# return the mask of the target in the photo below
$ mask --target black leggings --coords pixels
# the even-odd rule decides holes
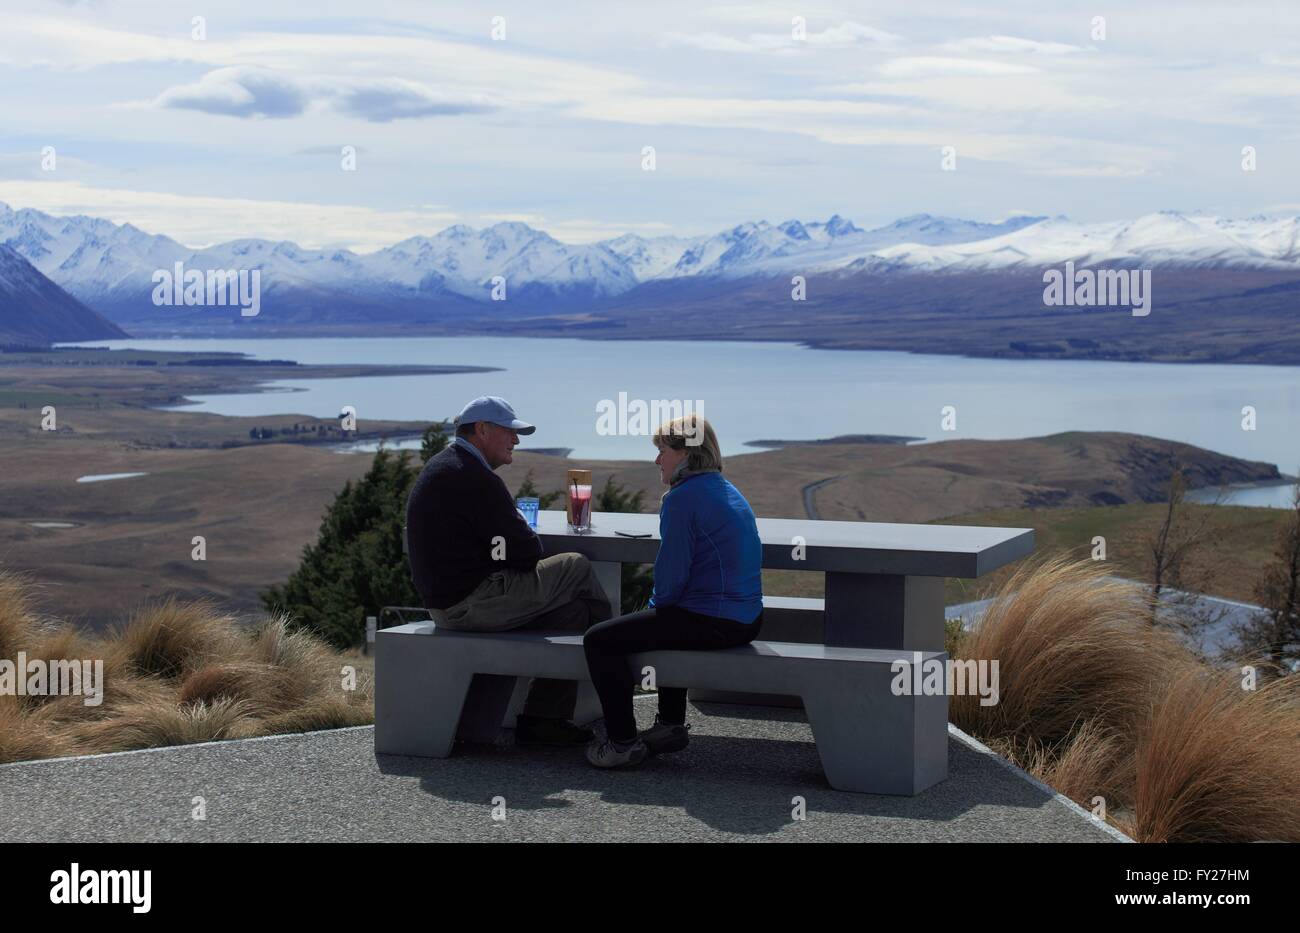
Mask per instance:
[[[621,742],[633,741],[637,735],[632,699],[634,687],[641,677],[640,672],[631,670],[627,655],[652,650],[693,650],[726,648],[747,644],[757,637],[762,621],[761,614],[752,624],[701,614],[674,606],[652,608],[616,617],[597,624],[585,633],[583,643],[590,675],[603,707],[608,738]],[[664,722],[680,724],[685,722],[687,689],[659,687],[659,715]]]

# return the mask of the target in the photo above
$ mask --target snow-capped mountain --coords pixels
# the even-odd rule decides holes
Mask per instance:
[[[1204,268],[1229,267],[1300,272],[1300,218],[1232,220],[1173,212],[1158,212],[1127,221],[1080,224],[1061,217],[1039,220],[1020,229],[981,239],[934,244],[906,242],[876,250],[871,256],[851,258],[828,267],[850,272],[886,268],[919,272],[968,272],[1040,268],[1072,261],[1081,266],[1164,267]]]
[[[523,223],[500,223],[480,230],[458,224],[432,236],[416,236],[370,254],[303,248],[293,243],[244,238],[195,251],[165,236],[87,216],[57,217],[30,209],[14,210],[0,203],[0,239],[70,294],[116,319],[127,321],[161,313],[150,305],[153,273],[179,262],[192,269],[260,269],[264,299],[305,321],[320,312],[367,320],[444,312],[489,302],[495,277],[504,277],[510,298],[540,310],[602,305],[645,286],[687,288],[705,280],[721,287],[732,281],[783,276],[1030,271],[1072,260],[1078,265],[1224,267],[1300,272],[1300,217],[1239,219],[1162,211],[1125,221],[1081,223],[1061,217],[1016,216],[995,224],[919,213],[873,229],[863,229],[837,214],[824,221],[746,222],[712,235],[644,237],[630,234],[594,244],[569,245]]]
[[[624,261],[639,282],[658,278],[671,270],[686,251],[703,241],[703,237],[688,237],[664,236],[647,239],[633,234],[627,234],[605,242],[602,244]]]
[[[124,331],[78,301],[41,273],[14,249],[0,244],[0,342],[43,343],[59,340],[107,339],[127,336]]]
[[[150,236],[129,224],[117,225],[105,220],[86,216],[56,217],[29,209],[15,211],[0,203],[0,241],[23,256],[45,275],[76,297],[88,303],[136,281],[144,271],[166,266],[192,252],[164,236]]]
[[[520,222],[503,222],[479,231],[464,225],[453,226],[433,237],[414,237],[359,259],[361,267],[371,276],[406,289],[426,292],[432,285],[475,300],[488,300],[493,278],[504,277],[509,288],[532,286],[564,291],[579,289],[595,299],[613,296],[637,286],[638,278],[623,258],[602,244],[579,246],[567,245]]]

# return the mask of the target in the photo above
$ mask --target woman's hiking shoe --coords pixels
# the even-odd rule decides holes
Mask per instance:
[[[640,739],[645,743],[651,754],[661,754],[679,751],[685,748],[689,741],[689,725],[677,725],[663,722],[657,713],[654,724],[650,729],[644,731],[639,734]]]
[[[594,741],[588,745],[586,752],[587,759],[594,767],[603,768],[636,767],[649,756],[649,751],[645,743],[639,738],[632,742],[624,744],[611,741]]]
[[[515,743],[519,745],[533,745],[566,746],[585,744],[593,739],[594,734],[591,729],[577,726],[568,720],[548,719],[520,714],[516,719]]]

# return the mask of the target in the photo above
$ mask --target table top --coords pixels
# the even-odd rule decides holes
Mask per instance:
[[[976,578],[1033,552],[1034,529],[975,526],[828,521],[760,518],[756,520],[763,547],[763,568],[776,569]],[[548,554],[577,551],[592,560],[653,563],[659,546],[658,514],[595,512],[592,517],[592,531],[581,535],[568,530],[565,511],[549,510],[539,512],[537,532]],[[639,538],[621,536],[616,532],[649,533],[649,537]],[[803,559],[796,558],[795,549],[802,541]]]

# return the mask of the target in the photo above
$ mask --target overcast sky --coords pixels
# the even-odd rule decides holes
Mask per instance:
[[[749,220],[823,219],[837,212],[869,227],[920,211],[991,221],[1024,212],[1103,221],[1168,208],[1233,216],[1300,211],[1295,168],[1300,165],[1300,4],[1277,2],[1042,3],[1017,0],[843,3],[565,2],[440,3],[390,0],[220,0],[1,1],[0,202],[58,213],[87,213],[165,233],[195,247],[246,235],[368,251],[453,224],[523,220],[571,243],[622,234],[709,233]],[[1242,172],[1242,146],[1257,147],[1257,171]],[[341,169],[343,146],[357,149],[356,172]],[[956,147],[956,171],[941,168],[944,146]],[[56,147],[56,170],[41,170],[45,146]],[[206,39],[193,38],[192,16],[205,16]],[[645,146],[655,147],[655,171],[642,170]],[[504,39],[493,39],[493,15],[504,18]],[[795,16],[804,20],[806,37],[793,38]],[[1097,16],[1104,16],[1105,39],[1094,38]]]

